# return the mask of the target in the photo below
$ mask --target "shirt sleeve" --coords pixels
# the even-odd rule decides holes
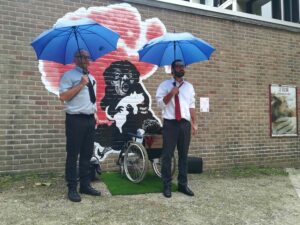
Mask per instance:
[[[59,93],[62,93],[70,89],[71,87],[72,89],[73,84],[71,79],[70,79],[68,75],[67,77],[65,73],[60,80]]]
[[[157,104],[159,108],[164,109],[166,105],[163,100],[163,99],[167,94],[167,92],[165,88],[163,87],[166,86],[162,84],[164,83],[161,83],[158,88],[156,94],[156,98]]]
[[[189,108],[195,108],[195,91],[192,85],[191,87],[191,96],[190,101]]]

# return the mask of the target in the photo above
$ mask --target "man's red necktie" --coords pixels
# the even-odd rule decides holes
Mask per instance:
[[[180,121],[181,119],[181,114],[180,107],[179,96],[177,95],[175,95],[175,117],[177,121]]]

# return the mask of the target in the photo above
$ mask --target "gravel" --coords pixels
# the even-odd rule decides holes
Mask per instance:
[[[82,194],[82,202],[74,203],[67,200],[66,195],[66,188],[62,177],[57,178],[50,181],[50,186],[38,184],[28,184],[21,181],[14,183],[13,187],[0,189],[0,224],[6,225],[10,224],[39,225],[87,225],[100,224],[133,225],[137,224],[162,225],[175,224],[182,225],[186,224],[225,225],[229,224],[270,225],[274,224],[283,225],[300,225],[300,200],[289,176],[258,176],[247,178],[219,177],[213,177],[200,174],[189,175],[189,186],[195,193],[194,197],[185,196],[181,193],[175,192],[170,199],[164,198],[161,193],[155,193],[127,196],[111,196],[102,181],[92,185],[102,191],[102,197],[93,197]],[[294,175],[300,174],[300,170],[294,171]]]

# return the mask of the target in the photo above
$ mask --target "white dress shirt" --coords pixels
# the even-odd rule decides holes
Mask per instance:
[[[158,88],[156,94],[156,98],[158,106],[162,109],[162,115],[164,119],[174,120],[175,118],[175,104],[174,95],[173,97],[168,104],[164,103],[163,99],[166,95],[170,93],[170,92],[174,86],[174,81],[176,81],[172,78],[173,79],[166,80],[161,83]],[[193,86],[193,85],[186,81],[182,81],[185,82],[180,86],[179,91],[179,98],[181,114],[181,117],[189,121],[191,120],[190,112],[190,108],[195,108],[195,92]],[[178,87],[180,83],[176,82],[176,86]]]

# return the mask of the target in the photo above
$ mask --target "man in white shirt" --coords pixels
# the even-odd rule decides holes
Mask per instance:
[[[178,180],[178,191],[190,196],[194,196],[194,193],[188,188],[187,171],[187,158],[191,135],[191,130],[195,135],[197,131],[195,103],[195,93],[193,85],[183,79],[185,72],[185,66],[181,60],[176,60],[172,63],[171,67],[173,78],[162,82],[159,86],[156,93],[156,98],[158,105],[162,110],[163,122],[163,140],[162,163],[162,169],[161,169],[163,184],[163,195],[168,198],[172,197],[171,190],[171,183],[172,179],[171,172],[171,161],[176,145],[178,150],[178,163],[179,173],[177,178]]]

